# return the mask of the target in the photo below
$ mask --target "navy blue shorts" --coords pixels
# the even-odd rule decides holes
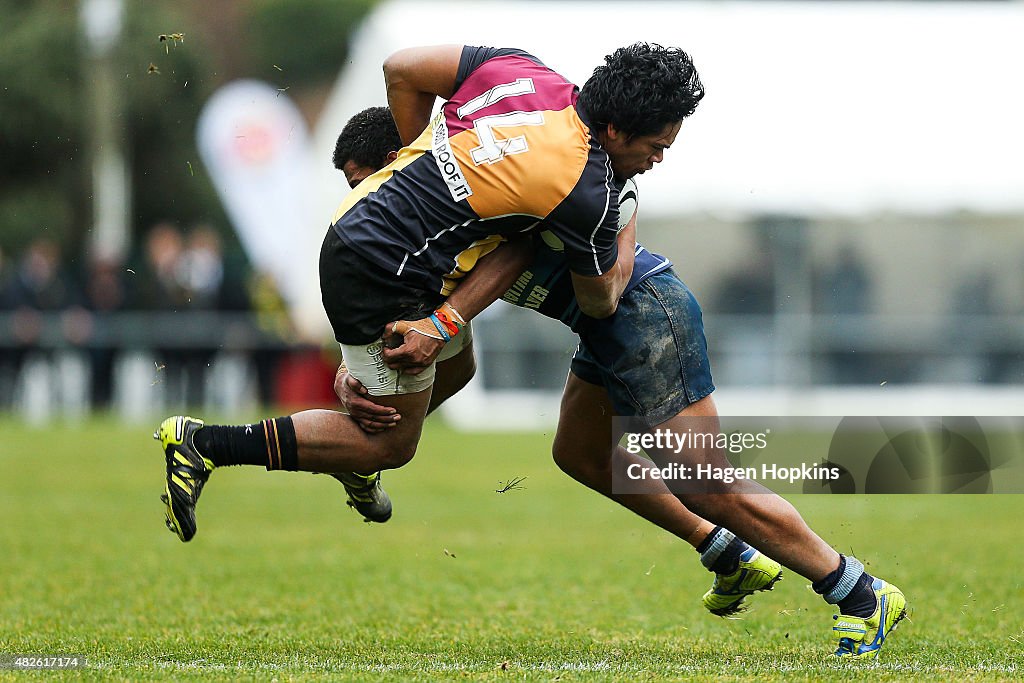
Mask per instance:
[[[691,292],[672,270],[649,277],[623,296],[614,315],[602,320],[589,320],[578,329],[581,341],[571,363],[571,372],[585,382],[605,387],[616,412],[623,416],[636,417],[652,427],[673,418],[689,405],[714,392],[700,306]]]

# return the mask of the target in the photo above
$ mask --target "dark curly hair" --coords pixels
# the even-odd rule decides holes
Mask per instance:
[[[385,107],[371,107],[356,114],[348,121],[337,140],[332,159],[336,169],[342,170],[345,163],[351,160],[358,165],[379,169],[388,164],[387,156],[390,152],[399,150],[403,147],[397,127],[389,109]]]
[[[640,42],[617,50],[612,54],[605,57],[605,64],[596,68],[581,90],[579,101],[597,127],[610,124],[630,137],[654,134],[692,114],[704,95],[704,89],[690,56],[681,49]]]

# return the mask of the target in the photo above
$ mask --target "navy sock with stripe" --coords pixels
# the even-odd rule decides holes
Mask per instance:
[[[297,471],[297,442],[291,416],[263,420],[259,423],[237,426],[208,425],[196,431],[193,442],[200,454],[208,458],[217,466],[248,465],[263,465],[269,470]]]
[[[738,568],[741,554],[750,548],[748,544],[723,527],[717,525],[701,543],[696,549],[701,556],[701,561],[708,570],[720,574],[727,575],[735,572]]]
[[[872,586],[874,578],[864,570],[863,564],[853,557],[841,555],[838,568],[822,579],[812,584],[813,590],[822,595],[826,602],[838,605],[841,614],[865,618],[869,617],[878,605]]]

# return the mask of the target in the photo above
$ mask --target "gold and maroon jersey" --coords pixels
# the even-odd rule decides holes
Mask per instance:
[[[578,88],[522,50],[464,47],[453,95],[415,142],[401,150],[396,160],[362,182],[346,198],[333,218],[333,229],[349,248],[412,288],[447,296],[460,278],[510,234],[528,231],[541,223],[564,243],[564,255],[571,271],[588,276],[602,275],[617,259],[616,242],[620,182],[615,180],[607,153],[592,136],[585,113],[576,107]]]

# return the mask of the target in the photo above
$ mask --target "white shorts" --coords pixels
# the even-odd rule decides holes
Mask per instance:
[[[457,336],[445,345],[435,362],[418,374],[413,375],[390,369],[384,361],[382,353],[384,346],[383,341],[379,340],[367,345],[351,345],[341,344],[343,358],[350,374],[362,383],[369,393],[375,396],[418,393],[432,386],[434,381],[436,364],[454,357],[469,347],[473,338],[471,324],[467,323]]]

